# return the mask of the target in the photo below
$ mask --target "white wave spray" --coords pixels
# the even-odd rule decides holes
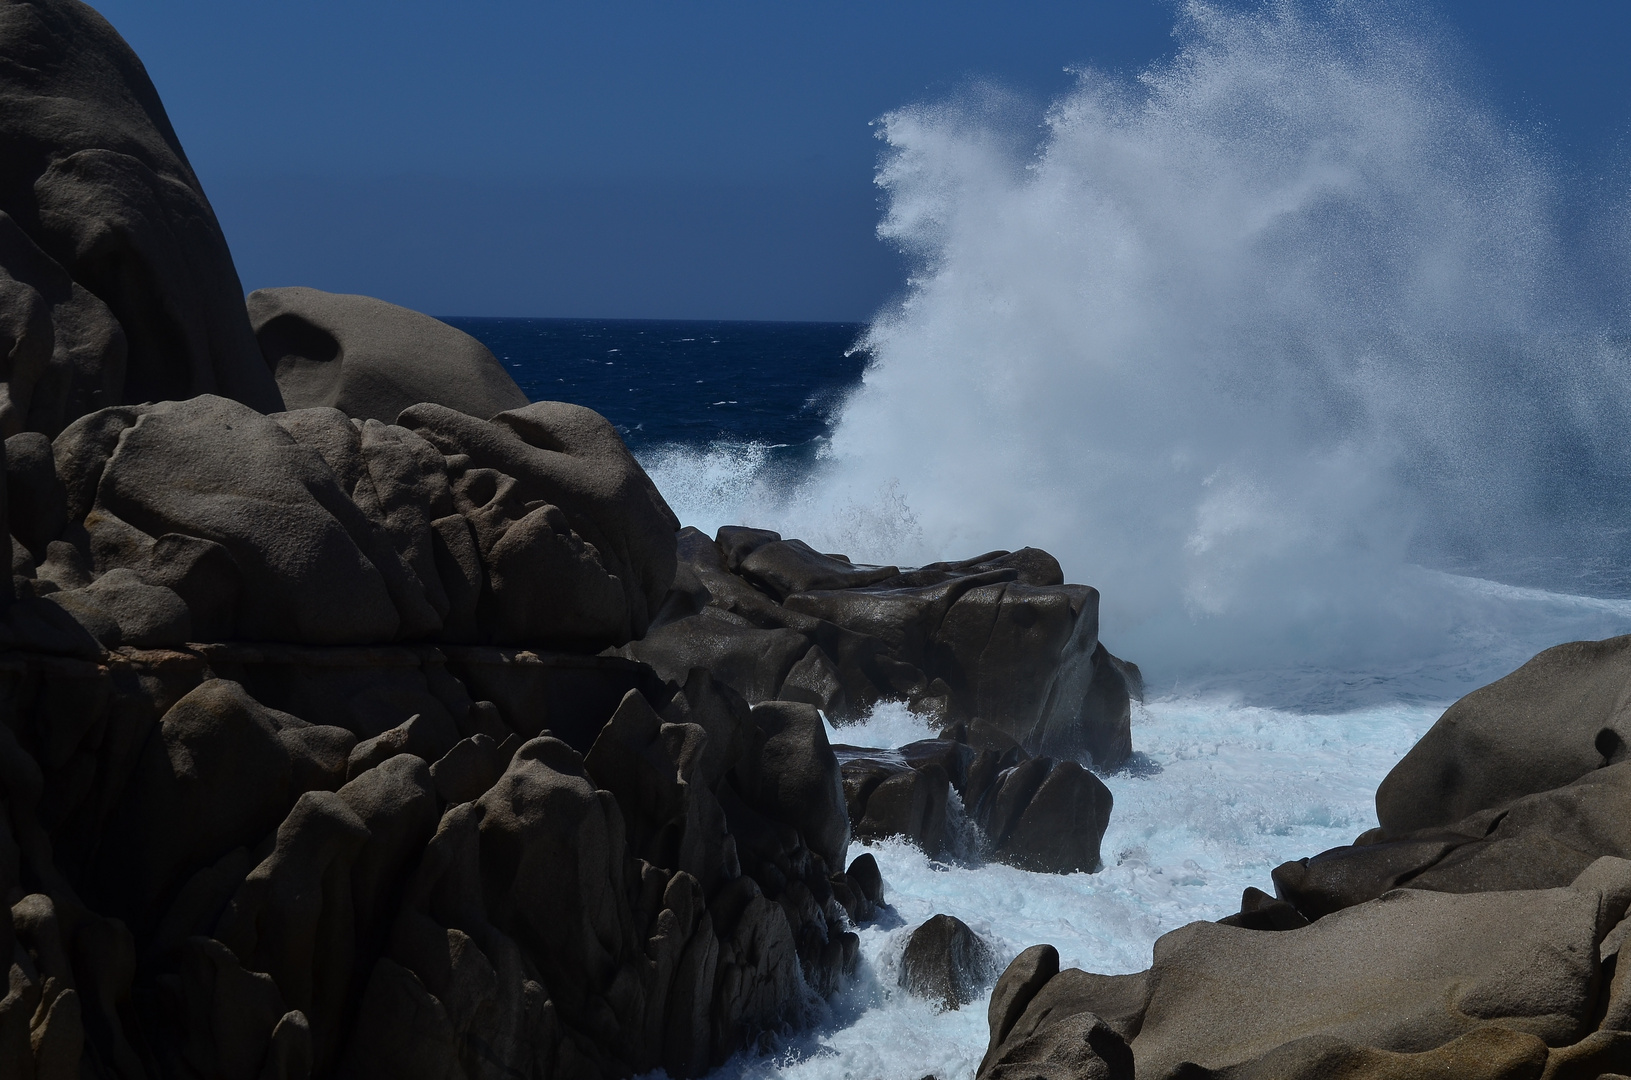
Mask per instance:
[[[1127,83],[1088,73],[1040,121],[991,89],[886,115],[880,180],[890,204],[879,232],[920,260],[904,300],[875,320],[864,342],[876,358],[842,412],[827,453],[803,483],[720,483],[716,450],[709,484],[690,492],[684,461],[654,462],[654,476],[688,522],[708,527],[734,520],[776,528],[861,560],[913,562],[1033,543],[1057,554],[1069,575],[1104,590],[1104,634],[1112,646],[1175,677],[1245,667],[1365,668],[1522,637],[1506,664],[1553,639],[1625,630],[1623,604],[1579,610],[1560,600],[1529,603],[1420,568],[1587,541],[1577,511],[1630,471],[1626,351],[1592,307],[1558,223],[1565,193],[1545,161],[1465,91],[1452,53],[1420,19],[1375,5],[1278,3],[1246,13],[1193,2],[1181,8],[1176,57]]]

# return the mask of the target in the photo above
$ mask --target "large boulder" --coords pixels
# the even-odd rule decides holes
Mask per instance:
[[[750,805],[779,819],[793,823],[807,839],[811,849],[832,872],[844,866],[850,837],[840,766],[827,737],[820,716],[813,707],[802,703],[778,702],[755,706],[751,714],[756,728],[736,770],[738,787]]]
[[[7,214],[0,211],[0,347],[6,358],[5,400],[0,406],[0,434],[10,437],[24,431],[53,436],[75,417],[122,401],[126,370],[125,332],[106,304],[76,281]]]
[[[943,1009],[956,1009],[974,1000],[977,990],[994,972],[995,956],[990,946],[962,921],[950,915],[937,914],[916,928],[909,937],[901,961],[899,984],[910,993],[937,1003]]]
[[[455,506],[470,525],[489,581],[485,617],[494,640],[598,640],[612,646],[642,636],[675,578],[677,519],[609,422],[593,410],[561,402],[539,402],[484,421],[444,406],[424,402],[403,412],[399,424],[420,436],[444,455]]]
[[[405,630],[422,634],[438,623],[420,582],[403,563],[384,534],[349,497],[322,456],[275,421],[227,398],[207,397],[106,411],[79,420],[57,439],[58,468],[67,482],[71,520],[87,524],[85,541],[95,570],[105,573],[122,566],[150,574],[159,538],[171,535],[204,541],[221,549],[223,564],[231,567],[237,602],[232,637],[320,644],[392,640]]]
[[[74,0],[7,0],[0,4],[0,262],[0,338],[7,322],[27,324],[26,344],[13,358],[10,416],[0,416],[7,436],[25,427],[52,434],[75,417],[100,406],[216,393],[268,412],[282,407],[275,382],[256,345],[243,305],[241,286],[221,230],[141,63],[113,28],[91,8]]]
[[[527,398],[491,352],[475,338],[430,316],[367,296],[330,293],[307,287],[257,289],[247,299],[249,317],[266,363],[274,372],[287,409],[333,407],[356,419],[374,419],[390,425],[405,408],[430,401],[482,419],[529,404]]]
[[[981,1076],[1000,1076],[1002,1063],[1045,1059],[1050,1047],[1067,1049],[1080,1043],[1082,1024],[1126,1031],[1141,1077],[1238,1075],[1231,1071],[1274,1055],[1307,1056],[1311,1051],[1288,1049],[1313,1036],[1322,1039],[1321,1054],[1340,1044],[1395,1055],[1425,1054],[1480,1035],[1491,1025],[1528,1038],[1544,1064],[1550,1047],[1572,1047],[1591,1035],[1604,986],[1600,949],[1631,903],[1631,862],[1608,857],[1592,864],[1569,887],[1463,895],[1400,890],[1294,930],[1269,932],[1198,922],[1166,934],[1156,943],[1152,968],[1141,977],[1075,979],[1053,994],[1058,960],[1033,949],[1020,956],[999,982],[991,1004],[992,1038]],[[1508,1073],[1481,1070],[1463,1075],[1491,1077]],[[1241,1071],[1239,1075],[1279,1075],[1270,1071]],[[1298,1068],[1283,1075],[1318,1075]]]
[[[1467,695],[1452,705],[1383,780],[1375,797],[1381,827],[1389,834],[1402,834],[1433,826],[1446,826],[1477,811],[1497,807],[1525,795],[1562,786],[1595,769],[1623,758],[1631,744],[1631,635],[1601,641],[1568,643],[1543,651],[1510,675]]]

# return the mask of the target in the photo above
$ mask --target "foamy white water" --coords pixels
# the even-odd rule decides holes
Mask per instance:
[[[1631,360],[1622,313],[1588,306],[1624,284],[1586,288],[1559,217],[1581,203],[1544,156],[1477,99],[1438,32],[1400,4],[1274,2],[1251,10],[1182,4],[1176,58],[1128,82],[1089,73],[1039,117],[989,92],[884,116],[879,182],[889,201],[880,234],[918,259],[904,300],[875,318],[866,342],[875,357],[813,469],[793,477],[762,447],[673,448],[641,459],[684,522],[712,531],[724,523],[770,527],[861,561],[908,564],[1035,544],[1057,555],[1069,579],[1100,587],[1105,644],[1140,664],[1157,697],[1135,714],[1134,743],[1161,771],[1106,778],[1116,799],[1100,874],[1037,875],[998,866],[933,865],[906,843],[875,845],[893,916],[861,930],[864,971],[823,1023],[771,1056],[735,1059],[721,1077],[968,1079],[986,1046],[985,1000],[944,1014],[895,990],[896,965],[909,931],[937,911],[958,916],[995,945],[1003,962],[1033,943],[1054,943],[1064,964],[1110,974],[1144,969],[1162,932],[1236,910],[1243,887],[1269,888],[1272,866],[1343,843],[1374,824],[1374,788],[1448,703],[1555,643],[1631,632],[1631,601],[1572,596],[1428,568],[1472,565],[1499,579],[1530,555],[1624,570],[1631,453]],[[835,739],[890,747],[932,734],[902,709],[885,709]]]
[[[932,862],[908,842],[889,841],[867,845],[882,869],[890,912],[860,931],[864,964],[857,986],[833,1003],[826,1023],[769,1056],[738,1058],[714,1075],[721,1077],[783,1077],[804,1080],[916,1080],[931,1073],[945,1080],[971,1078],[986,1045],[988,992],[960,1010],[942,1012],[896,988],[898,965],[909,931],[937,912],[957,916],[994,945],[1002,965],[1031,943],[1048,942],[1059,948],[1062,964],[1103,973],[1135,972],[1149,966],[1153,941],[1163,933],[1197,919],[1215,919],[1238,909],[1241,891],[1249,885],[1272,891],[1268,873],[1278,863],[1342,844],[1376,823],[1372,798],[1377,782],[1442,711],[1439,705],[1394,705],[1320,716],[1249,707],[1213,697],[1155,701],[1135,711],[1134,742],[1161,770],[1152,776],[1107,776],[1116,803],[1103,845],[1106,868],[1096,874],[1046,875],[996,865],[960,866]],[[934,734],[901,707],[883,707],[868,723],[838,728],[832,738],[861,745],[895,746]]]
[[[877,316],[867,339],[876,359],[842,411],[823,461],[802,481],[769,474],[761,450],[724,447],[651,461],[654,477],[688,524],[759,524],[867,562],[921,562],[1031,544],[1056,554],[1070,579],[1101,587],[1107,640],[1176,678],[1296,664],[1369,668],[1412,663],[1479,632],[1490,608],[1415,571],[1412,563],[1485,565],[1533,545],[1570,552],[1600,544],[1572,512],[1618,494],[1631,470],[1631,369],[1617,311],[1593,312],[1558,220],[1567,195],[1550,162],[1468,91],[1452,53],[1402,6],[1354,2],[1320,6],[1283,1],[1248,11],[1182,4],[1177,58],[1129,82],[1089,74],[1042,115],[1019,115],[992,93],[903,108],[883,118],[884,237],[918,258],[904,301]]]

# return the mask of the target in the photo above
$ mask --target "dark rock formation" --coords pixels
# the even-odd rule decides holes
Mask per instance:
[[[403,411],[421,402],[433,402],[482,419],[527,406],[528,399],[488,349],[474,338],[432,317],[370,297],[329,293],[306,287],[259,289],[248,296],[247,309],[263,357],[274,372],[287,409],[336,408],[354,419],[394,423]]]
[[[0,792],[5,812],[0,878],[11,915],[13,999],[0,1004],[0,1037],[20,1037],[42,1077],[53,1054],[95,1076],[250,1075],[309,1062],[313,1075],[482,1076],[496,1059],[519,1076],[613,1076],[662,1069],[695,1076],[768,1029],[802,1021],[810,987],[830,993],[854,965],[857,941],[845,923],[882,900],[875,865],[858,859],[853,877],[840,871],[848,840],[834,758],[808,705],[749,706],[700,671],[679,689],[619,657],[559,656],[487,648],[214,646],[177,650],[114,650],[95,662],[11,651],[0,655]],[[481,685],[506,687],[503,706],[470,696]]]
[[[916,928],[909,937],[901,962],[899,985],[914,995],[935,1001],[944,1009],[956,1009],[974,1000],[981,985],[994,974],[995,957],[989,945],[960,920],[948,915],[937,914]]]
[[[110,405],[216,393],[268,412],[282,407],[278,390],[254,340],[226,242],[141,63],[101,16],[77,0],[7,0],[0,4],[0,302],[0,353],[9,354],[8,400],[0,409],[0,434],[33,430],[52,435],[81,414]]]
[[[1065,583],[1056,560],[1035,548],[903,571],[893,567],[859,567],[768,531],[727,527],[713,540],[691,528],[679,535],[679,574],[648,634],[625,650],[671,679],[703,665],[751,701],[782,699],[813,703],[837,722],[860,715],[882,699],[903,700],[950,723],[980,721],[1036,754],[1088,762],[1101,771],[1120,767],[1130,757],[1129,696],[1143,692],[1137,668],[1112,656],[1098,640],[1097,590]]]
[[[398,427],[319,408],[264,416],[234,401],[211,396],[96,411],[69,425],[54,443],[28,432],[7,441],[13,577],[0,669],[0,893],[14,910],[5,928],[12,995],[0,1003],[0,1040],[39,1076],[524,1076],[697,1075],[767,1032],[805,1022],[813,993],[832,994],[856,964],[858,939],[847,927],[883,902],[877,865],[865,857],[843,872],[850,834],[838,762],[814,706],[794,701],[748,702],[700,667],[671,682],[637,660],[591,652],[641,633],[673,580],[675,523],[665,504],[602,417],[546,402],[483,421],[427,403],[406,410]]]
[[[223,236],[139,62],[103,19],[77,0],[0,0],[0,435],[5,436],[0,522],[12,572],[0,587],[0,899],[0,1074],[47,1078],[580,1078],[701,1074],[737,1050],[799,1023],[856,968],[859,922],[884,905],[882,876],[869,854],[845,867],[851,830],[844,778],[817,708],[848,717],[887,697],[910,701],[988,737],[912,771],[939,781],[941,820],[952,789],[991,792],[991,835],[1021,863],[1093,865],[1108,800],[1080,765],[1016,756],[1036,752],[1112,768],[1128,756],[1127,709],[1138,675],[1097,642],[1097,593],[1064,583],[1054,560],[1031,549],[909,571],[859,566],[753,529],[675,536],[679,523],[604,417],[571,404],[527,403],[488,352],[447,326],[381,302],[294,289],[256,294],[246,310]],[[1092,847],[1054,835],[1087,820]],[[945,979],[949,994],[970,977],[964,963]]]
[[[541,402],[485,422],[434,404],[404,412],[406,427],[350,420],[334,409],[315,409],[264,416],[225,398],[204,396],[185,401],[102,410],[71,424],[51,446],[32,436],[14,436],[6,489],[18,498],[23,539],[12,561],[18,593],[64,608],[106,646],[157,647],[231,638],[311,644],[377,643],[398,640],[522,643],[590,650],[623,643],[643,631],[674,573],[674,516],[604,419],[578,406]]]
[[[935,859],[957,854],[959,817],[977,831],[975,854],[1029,870],[1054,873],[1095,872],[1101,867],[1100,842],[1109,822],[1114,799],[1101,780],[1074,762],[1031,757],[1018,747],[973,749],[966,725],[956,725],[942,738],[924,740],[890,751],[839,745],[846,805],[853,834],[862,840],[902,835]],[[953,792],[963,814],[952,810]]]

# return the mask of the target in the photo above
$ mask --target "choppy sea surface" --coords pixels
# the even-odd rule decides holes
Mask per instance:
[[[1083,70],[1074,89],[1037,108],[988,87],[903,106],[879,118],[880,236],[914,260],[901,298],[864,325],[450,319],[488,344],[531,395],[579,401],[609,416],[685,524],[764,526],[863,562],[908,565],[1033,544],[1058,556],[1068,579],[1099,587],[1104,644],[1142,666],[1150,698],[1133,712],[1132,740],[1149,767],[1104,778],[1115,798],[1100,873],[1056,876],[928,859],[905,843],[876,844],[890,911],[862,929],[862,975],[806,1028],[723,1065],[718,1076],[867,1080],[969,1079],[986,1045],[985,1001],[941,1013],[895,989],[907,933],[937,911],[963,918],[1007,959],[1034,942],[1054,943],[1064,963],[1110,974],[1144,969],[1158,936],[1189,921],[1222,917],[1279,862],[1345,843],[1374,824],[1374,788],[1449,702],[1555,644],[1631,631],[1631,183],[1581,179],[1482,97],[1484,82],[1420,6],[1386,1],[1222,3],[1175,3],[1175,55],[1132,78]],[[890,747],[929,735],[902,709],[883,708],[840,741]]]
[[[863,961],[856,983],[822,1008],[814,1024],[729,1061],[715,1076],[867,1080],[971,1077],[986,1046],[985,997],[957,1011],[940,1011],[896,988],[899,961],[910,930],[935,913],[954,914],[992,943],[1002,965],[1031,943],[1054,943],[1064,964],[1110,974],[1142,970],[1159,935],[1195,919],[1215,919],[1236,910],[1244,887],[1272,888],[1268,874],[1276,864],[1344,843],[1375,824],[1374,787],[1455,696],[1507,670],[1548,640],[1631,631],[1631,600],[1576,595],[1420,568],[1470,607],[1498,613],[1502,621],[1469,635],[1460,651],[1413,665],[1334,674],[1297,665],[1189,681],[1134,707],[1132,739],[1144,758],[1141,769],[1104,777],[1116,801],[1103,846],[1105,868],[1096,874],[1041,875],[996,865],[930,860],[908,842],[866,844],[882,867],[889,909],[860,931]],[[679,507],[717,506],[733,483],[788,484],[815,468],[838,407],[859,382],[867,356],[854,349],[865,328],[847,324],[710,323],[517,319],[449,319],[490,346],[532,397],[579,401],[607,414]],[[831,732],[834,741],[891,748],[935,733],[902,707],[884,705],[867,721]],[[1159,679],[1162,656],[1132,656]]]

